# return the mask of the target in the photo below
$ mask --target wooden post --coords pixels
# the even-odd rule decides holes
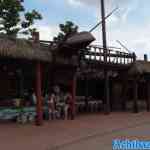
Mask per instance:
[[[76,74],[73,74],[73,78],[71,82],[71,86],[72,96],[72,104],[71,108],[72,106],[71,110],[72,108],[71,113],[71,119],[73,120],[75,117],[75,113],[76,107],[75,109],[76,95],[76,77],[77,79]]]
[[[146,104],[147,102],[146,106],[148,113],[150,110],[150,81],[148,79],[147,82],[147,97]]]
[[[24,76],[22,72],[22,70],[17,70],[17,74],[18,84],[18,97],[21,98],[23,97],[24,91],[24,77],[23,79]]]
[[[137,79],[134,79],[133,84],[133,90],[134,96],[133,107],[133,111],[134,113],[138,113],[139,112],[138,107],[138,86]]]
[[[89,106],[88,102],[89,92],[89,86],[88,82],[89,82],[86,74],[85,77],[85,103],[86,107],[85,108],[87,112],[88,110],[88,106]]]
[[[107,64],[107,48],[106,33],[106,29],[105,14],[105,9],[104,0],[101,0],[101,10],[102,26],[102,35],[103,43],[104,59],[104,63]],[[108,71],[105,67],[104,71],[104,75],[105,79],[103,80],[105,80],[104,91],[105,96],[104,97],[105,101],[104,99],[104,108],[105,114],[109,114],[110,112],[110,106],[109,91],[109,82]]]
[[[105,83],[104,88],[104,112],[106,115],[110,113],[110,93],[109,84],[109,80],[108,71],[106,70],[104,70],[105,81],[104,85]]]
[[[127,82],[129,81],[127,81],[125,76],[123,76],[123,82],[122,95],[122,111],[126,111],[127,110],[126,106],[127,94]]]
[[[36,89],[37,103],[36,107],[37,113],[36,125],[42,125],[43,117],[42,101],[42,92],[41,87],[42,89],[41,84],[42,84],[41,81],[42,83],[41,78],[42,80],[41,75],[41,63],[39,62],[37,62],[36,67]]]
[[[105,9],[104,0],[101,0],[101,11],[102,25],[102,35],[103,43],[104,57],[104,62],[107,63],[107,48],[106,35],[106,28],[105,15]]]

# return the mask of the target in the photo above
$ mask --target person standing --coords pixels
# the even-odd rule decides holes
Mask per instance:
[[[65,105],[66,109],[65,107],[65,116],[69,119],[73,120],[74,118],[74,108],[73,97],[72,96],[68,91],[65,98],[66,107]]]
[[[48,101],[49,114],[52,120],[54,119],[55,115],[55,100],[56,98],[54,93],[53,93],[49,96]]]
[[[35,93],[33,89],[31,89],[29,93],[29,98],[32,106],[35,106],[37,103],[37,98]]]

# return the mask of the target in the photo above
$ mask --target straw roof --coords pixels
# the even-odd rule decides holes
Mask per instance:
[[[24,39],[17,39],[4,36],[0,36],[0,57],[5,57],[19,59],[35,60],[47,62],[50,62],[52,60],[52,56],[50,50],[49,52],[49,47],[42,44],[36,44],[31,41]]]
[[[146,61],[136,61],[131,67],[128,72],[130,75],[145,74],[150,74],[150,62]]]
[[[76,33],[76,34],[67,39],[67,42],[66,40],[65,44],[72,45],[81,45],[79,44],[83,45],[82,44],[87,46],[96,39],[94,37],[90,32],[83,31],[83,32]]]

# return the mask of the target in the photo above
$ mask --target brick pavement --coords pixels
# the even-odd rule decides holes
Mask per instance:
[[[124,132],[123,134],[118,134],[118,136],[132,136],[125,132],[130,129],[132,130],[136,127],[140,127],[144,125],[150,124],[150,120],[149,119],[150,113],[142,112],[138,114],[128,113],[113,113],[110,115],[106,116],[102,114],[98,114],[84,115],[77,117],[74,121],[68,120],[64,121],[60,120],[45,122],[42,127],[37,127],[33,125],[22,125],[7,123],[0,123],[0,148],[3,150],[33,150],[31,149],[40,150],[45,150],[62,149],[66,149],[73,145],[74,147],[79,146],[79,148],[86,144],[87,140],[92,142],[92,140],[97,141],[101,140],[101,144],[106,146],[108,142],[108,138],[111,139],[115,134],[120,132]],[[144,133],[140,129],[139,132]],[[137,134],[137,136],[142,135],[143,134]],[[146,130],[145,133],[149,133]],[[146,136],[149,137],[149,134]]]

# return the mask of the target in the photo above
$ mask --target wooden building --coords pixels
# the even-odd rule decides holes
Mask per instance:
[[[1,36],[0,39],[0,70],[0,84],[1,82],[0,90],[0,94],[1,102],[5,99],[18,98],[22,96],[24,91],[31,89],[31,88],[35,89],[37,97],[37,113],[38,115],[37,124],[41,124],[42,120],[42,107],[41,102],[42,86],[44,86],[42,83],[42,79],[44,75],[45,69],[48,63],[52,62],[52,56],[48,48],[43,45],[39,43],[38,39],[36,38],[32,41],[27,40],[23,39],[17,39],[5,36]]]
[[[134,53],[126,53],[110,48],[107,49],[107,60],[104,60],[104,50],[102,47],[90,46],[86,46],[90,43],[81,43],[77,46],[65,45],[56,49],[55,48],[55,43],[47,41],[39,41],[39,34],[36,32],[31,40],[20,39],[16,39],[5,36],[0,37],[0,84],[1,82],[0,91],[0,105],[8,100],[12,98],[21,97],[25,91],[32,88],[36,91],[37,101],[37,125],[41,125],[43,118],[43,109],[42,94],[56,84],[64,85],[68,86],[73,97],[74,107],[74,112],[75,110],[76,96],[84,96],[85,99],[91,96],[95,99],[101,99],[105,113],[109,108],[112,111],[121,108],[121,110],[126,110],[128,102],[132,103],[132,108],[135,113],[139,111],[138,99],[144,99],[146,103],[146,107],[149,112],[150,108],[150,96],[149,92],[150,88],[150,63],[147,61],[136,61],[136,57]],[[107,86],[109,87],[107,94],[107,101],[106,103],[105,92],[105,69],[107,70],[108,74]]]
[[[134,101],[132,102],[134,102],[133,109],[134,112],[138,112],[139,110],[139,100],[141,100],[145,102],[147,111],[150,111],[150,80],[149,82],[150,78],[150,62],[146,59],[142,61],[137,61],[131,65],[130,69],[128,70],[129,78],[132,82],[131,82],[132,84],[133,94],[132,96]]]
[[[39,33],[34,33],[32,39],[30,40],[11,38],[13,37],[1,36],[0,39],[0,81],[1,84],[0,89],[0,104],[1,106],[6,104],[11,105],[13,98],[22,98],[23,94],[30,89],[34,89],[36,91],[37,101],[37,124],[40,125],[42,124],[43,115],[42,100],[42,93],[50,89],[48,88],[56,83],[61,83],[62,81],[68,84],[74,99],[75,99],[75,85],[76,81],[74,74],[75,74],[76,66],[77,61],[75,57],[67,58],[63,55],[59,55],[51,50],[50,44],[44,43],[39,41]],[[62,78],[63,75],[63,81]]]

